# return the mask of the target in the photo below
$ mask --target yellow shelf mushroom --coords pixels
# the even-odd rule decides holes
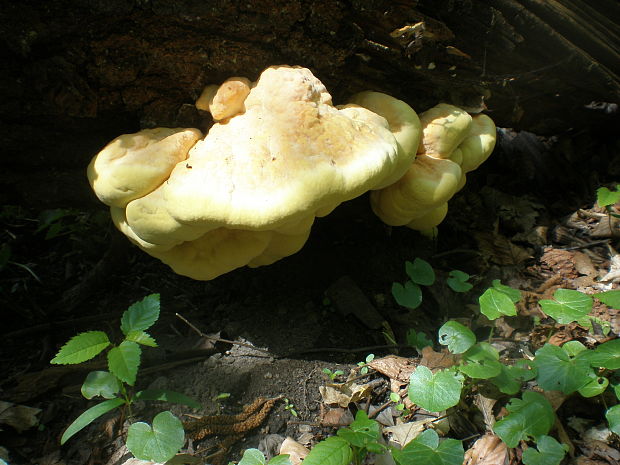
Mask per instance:
[[[417,156],[403,177],[388,187],[373,191],[371,195],[371,205],[375,213],[388,225],[397,226],[404,225],[424,233],[430,233],[445,218],[448,208],[448,200],[465,185],[467,173],[475,169],[486,160],[493,150],[496,139],[495,123],[488,116],[481,114],[472,117],[465,111],[457,107],[442,103],[421,114],[422,138],[417,151]]]
[[[361,94],[348,105],[334,107],[327,89],[309,70],[301,67],[275,66],[266,69],[254,84],[243,78],[231,78],[220,86],[208,86],[197,102],[197,107],[211,111],[216,122],[203,139],[196,129],[165,129],[147,130],[117,138],[96,155],[88,169],[89,180],[98,197],[110,206],[114,223],[128,238],[146,252],[168,264],[176,273],[207,281],[238,267],[266,265],[299,251],[306,241],[315,217],[325,216],[341,203],[373,189],[385,188],[403,176],[413,161],[420,138],[420,123],[415,111],[405,103],[387,95],[373,92]]]

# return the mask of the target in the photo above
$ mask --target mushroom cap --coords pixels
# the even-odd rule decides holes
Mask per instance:
[[[123,207],[130,201],[143,196],[153,191],[167,179],[174,166],[186,158],[189,150],[202,135],[199,130],[191,128],[157,128],[143,130],[137,133],[121,135],[112,141],[92,159],[87,169],[87,177],[98,198],[104,203],[110,206]]]
[[[470,129],[472,122],[472,117],[465,111],[455,106],[443,103],[441,103],[420,114],[420,119],[423,133],[422,140],[418,150],[418,154],[424,154],[439,158],[449,158],[452,153],[469,134]]]
[[[429,231],[440,224],[445,218],[447,214],[448,210],[448,202],[445,202],[439,206],[432,209],[422,216],[414,219],[410,221],[406,226],[410,228],[419,231]]]
[[[210,112],[216,122],[244,112],[245,110],[244,102],[250,91],[251,83],[247,78],[241,77],[233,77],[228,79],[221,86],[212,85],[205,87],[201,95],[195,104],[196,108]]]
[[[495,147],[496,139],[496,127],[491,118],[484,114],[479,114],[473,117],[471,129],[468,136],[464,139],[459,148],[462,153],[462,159],[461,166],[463,173],[467,173],[476,169],[489,157]]]

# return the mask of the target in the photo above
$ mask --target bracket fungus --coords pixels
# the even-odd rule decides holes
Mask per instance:
[[[207,88],[197,103],[198,107],[210,111],[216,121],[204,137],[196,129],[156,129],[120,136],[96,155],[88,169],[89,180],[98,197],[110,207],[114,223],[129,239],[149,254],[169,265],[176,273],[200,280],[208,280],[239,267],[266,265],[299,251],[306,241],[315,218],[327,215],[341,203],[371,190],[385,188],[403,176],[415,157],[420,135],[420,123],[415,111],[405,103],[387,95],[373,92],[358,95],[351,104],[335,107],[326,88],[309,70],[301,67],[275,66],[266,69],[254,84],[243,78],[232,78],[220,86]]]
[[[465,185],[467,173],[475,169],[486,160],[493,150],[496,139],[496,130],[492,119],[483,114],[472,116],[458,107],[442,103],[421,114],[422,138],[415,159],[403,177],[389,187],[371,192],[371,205],[375,213],[388,225],[397,226],[404,225],[428,234],[445,218],[448,208],[448,200]]]

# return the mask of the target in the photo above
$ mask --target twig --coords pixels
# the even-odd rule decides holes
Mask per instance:
[[[580,245],[562,248],[557,248],[557,250],[574,250],[592,247],[595,246],[609,243],[611,239],[603,239],[605,240],[601,240],[588,243]]]
[[[201,336],[212,341],[219,342],[246,347],[266,354],[273,358],[273,355],[267,350],[255,347],[254,345],[247,343],[225,339],[220,338],[212,336],[206,334],[201,331],[184,317],[178,313],[175,313],[175,315]]]

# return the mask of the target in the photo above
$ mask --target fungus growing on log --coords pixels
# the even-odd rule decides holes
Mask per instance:
[[[359,102],[334,108],[326,88],[307,68],[277,66],[266,69],[254,84],[240,77],[228,80],[221,86],[207,88],[197,103],[198,107],[212,112],[217,121],[201,141],[198,130],[158,129],[120,136],[95,156],[88,170],[91,185],[100,199],[110,206],[114,223],[128,238],[146,252],[168,264],[176,273],[206,281],[244,265],[254,267],[269,264],[300,250],[306,241],[315,218],[327,215],[341,203],[374,189],[384,188],[399,179],[412,163],[420,137],[420,125],[416,113],[405,103],[384,94],[369,93]],[[144,144],[157,130],[186,136],[175,142],[171,140],[159,149],[145,151]],[[111,195],[102,186],[113,184],[113,191],[128,192],[132,195]],[[385,118],[363,106],[384,108]],[[157,176],[153,175],[152,165],[158,167]],[[149,147],[163,142],[147,143]]]

